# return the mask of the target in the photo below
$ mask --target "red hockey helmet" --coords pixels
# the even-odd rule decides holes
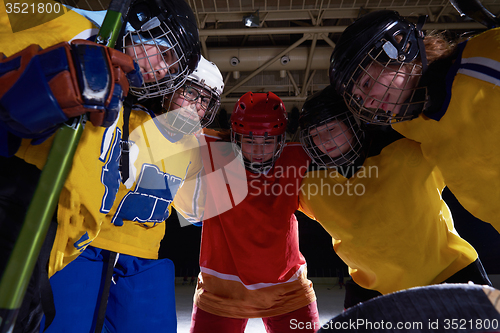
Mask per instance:
[[[245,166],[248,170],[254,173],[260,173],[265,172],[271,168],[276,160],[280,155],[283,149],[285,142],[285,132],[287,124],[287,114],[282,100],[272,92],[264,93],[256,93],[248,92],[240,98],[237,102],[230,118],[231,126],[231,140],[237,153],[242,153]]]
[[[287,122],[287,114],[283,102],[278,96],[271,92],[263,93],[257,93],[247,92],[237,102],[231,116],[231,129],[238,134],[264,136],[267,134],[269,136],[280,135],[285,133]]]

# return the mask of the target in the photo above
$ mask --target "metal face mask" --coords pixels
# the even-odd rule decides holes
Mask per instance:
[[[422,66],[416,63],[405,63],[392,59],[386,60],[388,56],[384,48],[378,50],[372,49],[366,56],[346,84],[347,88],[343,95],[346,103],[350,110],[364,123],[384,125],[414,119],[423,109],[426,102],[426,89],[417,86],[422,74]],[[385,45],[391,45],[388,41]]]
[[[139,65],[145,81],[144,85],[139,88],[131,88],[132,94],[142,99],[148,99],[165,95],[178,89],[185,81],[188,75],[194,71],[200,59],[201,55],[197,25],[194,15],[188,4],[183,1],[177,2],[170,0],[135,0],[132,5],[127,15],[125,29],[121,43],[122,51],[134,58]]]
[[[271,136],[263,135],[265,136],[245,135],[231,131],[231,140],[233,143],[233,148],[236,148],[236,154],[242,153],[244,164],[246,169],[253,173],[264,173],[271,169],[278,158],[281,154],[285,143],[285,134]]]
[[[186,134],[191,134],[207,126],[212,123],[220,105],[220,98],[215,91],[203,87],[193,82],[188,81],[171,95],[164,100],[163,110],[166,121],[172,128],[181,133]]]
[[[364,133],[361,131],[358,123],[350,111],[341,114],[330,117],[301,130],[299,135],[299,139],[306,152],[317,165],[331,168],[344,166],[353,164],[363,153],[363,149]]]

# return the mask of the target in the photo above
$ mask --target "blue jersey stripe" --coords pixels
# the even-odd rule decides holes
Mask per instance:
[[[496,85],[500,85],[500,63],[491,59],[480,57],[474,57],[472,58],[468,58],[462,59],[462,63],[461,67],[458,71],[459,73],[485,81]]]

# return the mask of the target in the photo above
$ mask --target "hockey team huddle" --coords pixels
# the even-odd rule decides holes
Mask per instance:
[[[133,0],[114,49],[94,42],[103,17],[77,8],[24,32],[12,33],[6,12],[0,12],[0,160],[3,165],[0,184],[0,275],[4,270],[58,130],[80,115],[87,120],[47,235],[34,270],[21,307],[14,317],[13,332],[177,332],[174,262],[157,257],[173,207],[185,220],[202,228],[198,278],[194,296],[190,333],[244,332],[249,318],[262,318],[267,332],[311,332],[331,330],[320,322],[314,286],[308,278],[306,261],[299,249],[297,209],[318,222],[331,236],[335,252],[348,266],[351,279],[346,282],[344,314],[375,298],[414,288],[454,283],[496,293],[474,248],[456,232],[450,210],[440,194],[447,185],[465,209],[500,232],[500,112],[496,118],[500,91],[500,28],[492,28],[463,41],[449,42],[442,33],[424,34],[421,20],[416,24],[389,10],[377,10],[360,17],[347,27],[334,47],[329,70],[330,86],[308,97],[299,116],[299,142],[288,142],[286,135],[288,116],[282,100],[272,92],[247,92],[236,101],[230,117],[230,129],[209,129],[219,110],[225,82],[217,66],[202,56],[194,12],[184,0]]]

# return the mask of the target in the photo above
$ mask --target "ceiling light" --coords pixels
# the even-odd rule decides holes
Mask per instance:
[[[254,13],[243,17],[243,22],[246,27],[259,27],[260,25],[259,12],[258,10]]]

